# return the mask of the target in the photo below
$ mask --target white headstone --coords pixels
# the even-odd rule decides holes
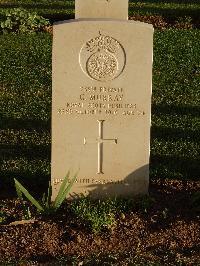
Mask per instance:
[[[106,19],[104,18],[113,19],[123,19],[127,20],[128,18],[128,0],[76,0],[75,3],[75,18],[77,19],[90,18],[101,18]]]
[[[61,22],[54,25],[53,49],[53,85],[52,108],[52,174],[53,200],[64,177],[70,168],[74,173],[80,168],[77,181],[72,188],[71,193],[76,195],[87,194],[96,197],[143,194],[148,192],[149,174],[151,101],[153,42],[153,29],[151,25],[127,20],[95,19],[88,18]],[[95,0],[90,8],[94,10],[94,15],[98,13],[98,6],[102,2],[108,6],[109,13],[111,18],[115,11],[109,5],[122,1],[99,1]],[[77,0],[76,7],[77,18],[89,16],[84,10],[84,3],[93,2],[88,0]],[[124,17],[126,13],[121,13],[120,18]]]

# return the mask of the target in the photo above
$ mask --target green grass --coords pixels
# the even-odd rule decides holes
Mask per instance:
[[[96,254],[92,254],[87,257],[73,256],[62,255],[64,256],[56,256],[56,258],[50,256],[46,256],[45,260],[45,264],[44,263],[44,258],[39,256],[38,257],[37,259],[27,260],[23,259],[16,261],[2,262],[2,265],[10,265],[14,266],[23,265],[40,265],[45,265],[47,264],[51,266],[56,265],[61,266],[66,265],[70,265],[74,266],[78,265],[91,266],[112,266],[130,265],[133,266],[159,266],[163,265],[157,262],[153,262],[149,259],[144,258],[139,254],[121,253],[117,254],[113,253],[107,253],[107,254],[98,252],[100,253]],[[177,262],[177,266],[183,265],[181,263]]]
[[[147,0],[145,1],[129,1],[129,15],[132,16],[136,14],[145,15],[161,15],[165,17],[171,18],[175,18],[180,17],[189,16],[198,21],[200,9],[200,5],[198,0],[191,1],[187,0],[160,1],[156,0]],[[11,9],[15,7],[22,7],[30,10],[35,11],[40,15],[54,20],[63,19],[74,18],[74,1],[65,1],[59,0],[55,1],[45,0],[36,1],[32,0],[4,0],[0,2],[0,17],[3,17],[5,10]]]
[[[11,10],[14,8],[19,7],[27,9],[27,10],[37,12],[38,14],[47,18],[59,20],[60,19],[64,19],[74,18],[74,11],[75,7],[74,5],[74,1],[24,1],[7,1],[0,3],[0,18],[3,18],[6,10]]]
[[[82,222],[87,224],[91,230],[92,232],[97,233],[101,232],[104,229],[110,229],[110,230],[115,227],[116,219],[115,221],[115,216],[118,209],[117,201],[112,200],[114,201],[109,200],[101,201],[100,200],[96,201],[92,201],[87,198],[82,198],[77,201],[73,202],[72,203],[71,208],[74,213]],[[122,206],[121,204],[118,205]]]
[[[14,177],[29,180],[35,180],[34,183],[29,182],[29,189],[37,190],[37,186],[39,181],[41,188],[44,192],[48,181],[50,172],[50,124],[51,102],[51,36],[48,34],[36,34],[31,35],[0,35],[0,49],[1,51],[0,70],[0,138],[1,142],[0,157],[1,187],[2,191],[12,182]]]
[[[99,200],[93,200],[87,197],[83,197],[71,202],[70,208],[77,217],[80,222],[88,227],[92,232],[96,234],[106,230],[112,231],[115,227],[117,223],[117,219],[124,216],[125,218],[125,214],[131,211],[136,210],[140,211],[140,213],[147,213],[152,206],[155,201],[152,197],[146,195],[132,199],[133,198],[118,198]]]
[[[200,8],[200,5],[198,1],[186,1],[188,0],[182,1],[158,1],[149,0],[145,1],[130,1],[129,6],[129,15],[137,13],[138,14],[152,14],[168,16],[183,16],[183,15],[187,16],[191,16],[196,15]]]
[[[172,30],[164,32],[159,32],[155,33],[154,46],[153,99],[152,134],[151,149],[152,164],[151,171],[152,176],[156,177],[183,178],[181,179],[191,178],[198,179],[200,175],[200,167],[198,163],[200,151],[200,138],[199,134],[200,124],[200,92],[199,88],[200,80],[200,66],[199,62],[200,44],[199,40],[200,34],[199,30],[187,31],[183,30],[179,32]]]
[[[51,126],[51,52],[52,39],[49,34],[41,33],[29,35],[15,35],[9,34],[0,36],[0,160],[0,189],[2,193],[10,190],[10,183],[14,188],[13,178],[19,178],[27,188],[36,191],[45,191],[50,177],[50,164],[51,142],[50,130]],[[152,178],[199,179],[200,175],[200,138],[199,134],[200,126],[200,92],[199,88],[200,76],[199,54],[200,50],[200,30],[168,30],[162,32],[156,31],[154,38],[154,58],[153,81],[152,116],[151,155],[150,173]]]

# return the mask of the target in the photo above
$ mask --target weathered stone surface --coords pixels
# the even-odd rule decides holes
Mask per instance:
[[[53,86],[52,109],[52,173],[53,195],[54,199],[63,178],[69,169],[73,172],[79,171],[77,182],[72,189],[72,193],[78,194],[82,193],[97,197],[120,195],[131,195],[148,192],[149,173],[150,127],[151,93],[152,65],[153,30],[152,25],[131,21],[118,21],[90,19],[91,20],[75,20],[54,24],[53,53]]]
[[[75,17],[76,19],[89,18],[101,18],[105,19],[106,18],[119,19],[123,19],[127,20],[128,18],[128,0],[76,0],[75,3]]]

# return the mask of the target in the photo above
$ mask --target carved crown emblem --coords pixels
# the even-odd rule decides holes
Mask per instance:
[[[99,36],[91,39],[84,44],[80,52],[79,59],[80,65],[84,73],[92,79],[105,82],[114,79],[121,74],[124,68],[125,64],[125,54],[124,50],[119,42],[115,39],[107,35],[104,35],[99,32]]]
[[[92,39],[86,43],[86,48],[88,52],[94,53],[102,50],[103,51],[107,51],[111,53],[116,53],[116,51],[120,48],[120,44],[114,39],[112,37],[101,35],[100,31],[99,33],[99,36],[93,39]]]

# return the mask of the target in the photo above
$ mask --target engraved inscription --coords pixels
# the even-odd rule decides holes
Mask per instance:
[[[118,184],[120,185],[129,184],[133,182],[132,180],[127,181],[123,179],[119,179],[118,177],[114,177],[111,179],[96,179],[95,177],[93,178],[86,178],[76,179],[75,183],[82,184]],[[55,179],[54,178],[53,183],[54,185],[58,185],[63,182],[64,179],[57,179],[59,178]],[[72,182],[71,181],[69,178],[68,183]]]
[[[66,102],[64,106],[58,108],[58,114],[63,115],[90,115],[120,116],[124,118],[132,117],[133,119],[140,116],[141,117],[146,114],[144,110],[140,109],[136,103],[126,102],[126,92],[124,88],[118,87],[85,86],[81,86],[79,94],[77,94],[77,98],[70,102]]]
[[[103,136],[103,124],[105,120],[97,120],[98,124],[98,131],[99,135],[98,138],[95,139],[95,142],[89,142],[92,143],[97,143],[98,145],[98,169],[97,174],[104,174],[103,171],[103,146],[104,142],[111,142],[115,144],[117,144],[117,139],[105,139]],[[88,142],[85,137],[84,140],[84,145],[88,143]]]
[[[118,41],[111,37],[103,35],[99,32],[99,36],[90,40],[85,43],[81,49],[80,53],[79,58],[80,65],[84,73],[88,75],[92,79],[99,81],[107,81],[112,80],[119,76],[122,72],[124,68],[125,64],[125,54],[124,50],[122,46]]]
[[[88,116],[94,115],[99,116],[97,115],[112,116],[120,116],[124,118],[132,117],[133,119],[137,117],[141,117],[146,115],[145,111],[138,107],[138,104],[129,102],[126,101],[126,89],[119,87],[114,87],[92,86],[81,86],[80,91],[76,96],[78,97],[71,102],[66,102],[62,107],[58,108],[58,114],[63,115],[90,115]]]

